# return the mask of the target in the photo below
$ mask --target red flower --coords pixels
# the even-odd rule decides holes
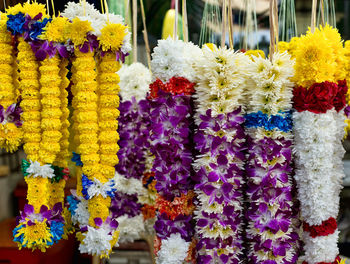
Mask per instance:
[[[303,224],[303,230],[309,232],[309,235],[314,238],[317,237],[322,236],[326,236],[334,233],[337,228],[337,223],[335,218],[331,217],[327,220],[323,221],[321,225],[315,226],[310,226],[308,223],[304,222]]]
[[[346,80],[344,80],[338,82],[338,90],[334,100],[333,104],[337,112],[338,112],[343,109],[346,105],[346,96],[348,89]]]
[[[150,84],[150,96],[148,97],[153,98],[157,98],[158,96],[159,89],[160,90],[166,91],[166,86],[161,80],[157,79],[157,80]]]
[[[320,262],[316,264],[339,264],[341,260],[341,259],[338,255],[334,262],[329,263],[327,262]],[[302,264],[308,264],[305,260]]]
[[[172,77],[166,85],[167,87],[167,91],[174,95],[181,94],[187,95],[191,95],[195,92],[194,87],[195,87],[195,83],[191,83],[190,81],[185,78],[181,77]]]
[[[335,99],[338,92],[338,84],[329,82],[325,81],[327,82],[313,84],[309,89],[303,87],[299,87],[295,88],[293,92],[294,98],[294,107],[298,112],[305,111],[309,111],[315,113],[325,113],[329,110],[333,108]]]

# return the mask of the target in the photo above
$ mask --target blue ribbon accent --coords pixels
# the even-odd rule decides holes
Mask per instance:
[[[292,130],[293,125],[292,120],[292,111],[280,112],[280,114],[276,115],[269,115],[265,114],[260,111],[259,111],[255,113],[246,114],[245,117],[245,126],[249,128],[253,127],[257,128],[258,127],[262,127],[266,130],[270,131],[276,128],[284,132],[288,132]]]
[[[91,185],[93,185],[93,181],[89,180],[87,176],[83,174],[82,175],[82,192],[83,196],[86,200],[90,199],[90,196],[88,194],[88,190]]]
[[[76,163],[76,166],[83,166],[83,163],[82,163],[80,154],[73,152],[73,158],[72,156],[71,161]]]
[[[69,205],[68,210],[70,211],[71,215],[75,215],[75,212],[78,207],[78,204],[81,202],[73,197],[75,196],[69,195],[71,196],[67,196],[67,201]]]

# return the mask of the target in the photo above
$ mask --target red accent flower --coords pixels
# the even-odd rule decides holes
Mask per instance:
[[[161,89],[163,92],[168,92],[172,94],[173,95],[192,95],[195,91],[194,86],[195,88],[195,83],[190,82],[190,81],[185,78],[181,77],[172,77],[169,81],[169,82],[165,84],[160,80],[158,79],[151,84],[150,85],[150,95],[149,97],[150,99],[158,97],[158,93]]]
[[[338,90],[337,94],[333,103],[336,110],[338,112],[343,109],[346,105],[346,97],[348,89],[346,80],[344,80],[338,82]]]
[[[303,230],[309,232],[310,236],[314,238],[317,237],[322,236],[326,236],[334,233],[337,228],[337,223],[335,218],[331,217],[327,220],[323,221],[321,225],[315,226],[310,226],[308,223],[304,222],[303,224]]]
[[[153,206],[146,204],[141,208],[141,210],[144,220],[150,219],[155,217],[156,215],[156,208]]]
[[[161,240],[158,236],[155,236],[154,241],[154,252],[156,256],[161,248],[162,241]]]
[[[339,81],[338,84],[326,81],[327,82],[313,84],[310,88],[298,87],[293,90],[294,99],[294,108],[299,112],[305,111],[309,111],[315,113],[325,113],[334,107],[338,112],[345,107],[346,103],[346,96],[347,88],[346,81]]]
[[[338,255],[334,262],[328,263],[330,262],[320,262],[316,264],[339,264],[341,260],[341,259]],[[308,264],[305,260],[302,264]]]
[[[167,87],[167,92],[169,92],[174,95],[182,94],[185,95],[192,95],[195,91],[194,86],[195,88],[195,83],[190,82],[190,81],[185,78],[181,77],[172,77],[166,85]]]

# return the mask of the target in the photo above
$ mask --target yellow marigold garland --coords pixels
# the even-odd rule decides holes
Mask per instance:
[[[21,106],[23,110],[22,118],[24,122],[22,127],[24,134],[24,150],[27,155],[27,159],[33,161],[39,161],[39,153],[41,138],[41,108],[40,95],[39,72],[39,65],[29,44],[20,37],[18,47],[18,67],[20,72],[19,75],[20,78],[19,87],[22,92],[22,99]],[[49,180],[47,178],[35,177],[37,178],[29,177],[25,177],[28,187],[27,199],[29,204],[33,206],[36,213],[39,212],[41,205],[48,205],[48,199],[47,195],[48,189],[48,184]]]
[[[345,69],[346,73],[346,78],[348,85],[350,82],[350,41],[346,41],[344,45],[344,55],[346,59]],[[347,126],[345,129],[346,132],[345,137],[346,137],[349,135],[350,131],[350,119],[346,119],[345,121],[347,125]],[[347,104],[350,105],[350,90],[349,88],[347,95]]]
[[[16,88],[17,80],[16,82],[17,74],[16,59],[14,53],[14,47],[12,41],[11,34],[7,31],[6,20],[0,20],[0,104],[3,108],[3,110],[0,110],[5,112],[9,106],[15,103],[17,99]],[[21,127],[17,127],[14,123],[4,120],[0,125],[0,148],[4,148],[8,152],[12,152],[16,151],[21,144],[23,135]]]

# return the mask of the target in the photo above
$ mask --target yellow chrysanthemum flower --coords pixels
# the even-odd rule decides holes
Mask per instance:
[[[288,53],[289,49],[289,43],[284,41],[280,41],[279,43],[278,41],[278,48],[279,52],[283,53],[283,52],[287,51]]]
[[[254,55],[255,58],[256,57],[266,58],[265,57],[265,53],[261,50],[247,50],[245,53],[245,55],[249,56],[252,60]]]
[[[4,14],[9,15],[15,15],[19,13],[20,12],[25,13],[24,9],[22,5],[22,3],[21,5],[20,3],[16,5],[8,8],[7,10],[6,8],[6,13]]]
[[[23,235],[23,245],[26,245],[27,248],[34,249],[39,249],[43,252],[45,252],[47,247],[48,243],[52,242],[52,235],[50,231],[45,218],[44,221],[40,222],[36,220],[34,225],[27,225],[24,227],[18,230],[18,233],[14,236],[17,237]]]
[[[27,14],[32,18],[33,18],[37,15],[41,13],[43,16],[43,18],[47,16],[46,12],[46,8],[44,4],[42,4],[35,2],[31,2],[33,3],[26,2],[23,6],[24,13]]]
[[[312,33],[309,30],[305,36],[301,36],[294,52],[293,53],[296,59],[294,80],[299,86],[310,87],[314,83],[320,83],[325,81],[336,82],[337,80],[335,77],[337,69],[337,64],[335,55],[332,51],[332,44],[324,32],[323,28],[321,28]]]
[[[21,144],[22,142],[23,134],[22,130],[12,123],[8,123],[4,125],[0,123],[0,148],[4,148],[7,152],[15,152]]]
[[[41,36],[42,39],[45,40],[63,43],[67,40],[65,33],[66,29],[69,25],[70,23],[68,19],[64,17],[54,17],[50,23],[48,23],[44,29],[43,33]]]
[[[65,33],[66,38],[71,39],[74,45],[76,46],[83,45],[86,40],[87,42],[87,33],[91,31],[93,31],[93,29],[90,22],[88,21],[83,21],[78,18],[74,18],[71,24],[70,22],[66,28]]]
[[[103,51],[110,51],[108,50],[114,51],[118,51],[121,47],[123,43],[124,37],[126,36],[127,32],[127,28],[125,25],[119,24],[107,24],[101,31],[101,36],[98,38],[100,42],[100,45]]]

